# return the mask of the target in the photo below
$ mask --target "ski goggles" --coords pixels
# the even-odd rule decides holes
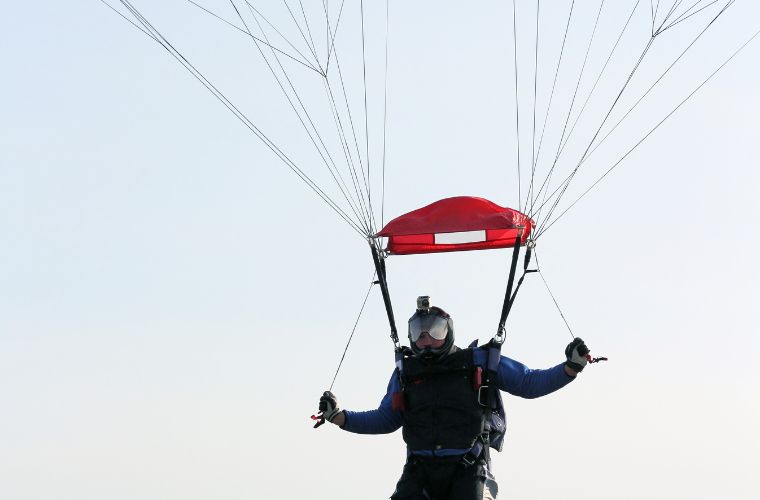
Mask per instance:
[[[444,340],[448,334],[449,328],[448,319],[433,312],[422,312],[418,311],[409,321],[409,337],[412,342],[416,342],[424,332],[434,339],[439,340]]]

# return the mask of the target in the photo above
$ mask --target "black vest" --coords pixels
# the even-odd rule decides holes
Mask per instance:
[[[456,351],[436,361],[430,361],[414,357],[404,358],[405,402],[407,407],[403,413],[403,438],[410,450],[470,449],[482,432],[483,420],[483,410],[477,400],[477,393],[473,385],[474,369],[472,349],[456,350]]]

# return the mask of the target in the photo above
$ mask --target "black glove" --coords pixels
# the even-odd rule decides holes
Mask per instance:
[[[319,409],[321,413],[321,417],[330,422],[339,414],[341,410],[339,409],[337,404],[337,400],[334,394],[329,391],[325,391],[320,399],[319,405]]]
[[[576,338],[565,348],[565,354],[567,358],[565,365],[578,372],[582,371],[588,362],[588,356],[590,351],[581,338]]]

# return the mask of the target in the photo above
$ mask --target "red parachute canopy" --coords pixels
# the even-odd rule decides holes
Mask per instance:
[[[500,206],[488,200],[481,198],[463,196],[444,199],[398,217],[387,224],[376,236],[388,237],[387,249],[389,253],[399,255],[502,248],[513,247],[522,227],[521,245],[526,242],[535,224],[528,216],[518,211]]]

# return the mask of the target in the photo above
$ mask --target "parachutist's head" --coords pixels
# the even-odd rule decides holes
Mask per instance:
[[[430,305],[429,296],[420,296],[417,300],[417,310],[409,320],[409,329],[408,334],[412,350],[416,356],[428,359],[437,359],[450,352],[454,343],[454,332],[452,319],[443,309]]]

